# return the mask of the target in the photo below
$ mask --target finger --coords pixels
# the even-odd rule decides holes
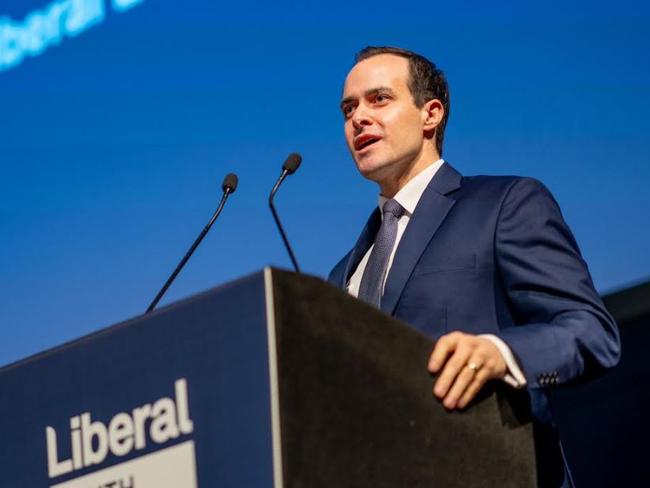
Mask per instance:
[[[448,356],[456,349],[461,336],[457,333],[451,333],[441,337],[436,343],[433,351],[430,357],[428,368],[431,373],[436,373],[440,370],[447,360]]]
[[[493,379],[502,378],[505,374],[507,370],[507,366],[504,357],[493,342],[484,338],[479,338],[481,341],[475,352],[474,356],[478,357],[483,362],[477,363],[482,365],[482,369],[487,370],[485,372],[489,374],[487,379]]]
[[[446,408],[451,409],[455,408],[460,398],[474,379],[476,375],[475,370],[468,368],[470,367],[465,366],[460,371],[443,400],[443,404]]]
[[[479,370],[474,377],[472,381],[467,388],[457,403],[458,408],[464,408],[474,399],[486,382],[488,378],[489,374],[486,370]]]
[[[464,368],[471,353],[471,349],[466,346],[462,347],[458,347],[447,361],[434,386],[434,393],[437,397],[442,399],[446,396],[451,386],[460,372]]]

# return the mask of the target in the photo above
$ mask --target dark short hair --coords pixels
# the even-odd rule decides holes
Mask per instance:
[[[435,64],[423,56],[411,51],[402,48],[382,46],[367,46],[355,55],[355,64],[374,56],[382,54],[390,54],[406,58],[409,62],[409,76],[408,85],[415,104],[419,108],[432,99],[437,99],[442,103],[444,110],[443,118],[436,130],[436,149],[442,157],[444,134],[449,114],[450,104],[447,81],[442,70],[438,69]]]

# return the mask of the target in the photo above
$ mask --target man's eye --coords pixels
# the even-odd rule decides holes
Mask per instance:
[[[387,95],[383,94],[378,94],[375,98],[375,102],[380,103],[382,103],[390,99],[389,98]]]
[[[342,110],[343,114],[347,116],[353,112],[353,107],[350,105],[346,106],[344,106]]]

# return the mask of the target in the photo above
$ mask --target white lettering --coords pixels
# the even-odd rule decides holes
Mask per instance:
[[[47,425],[46,430],[47,457],[48,459],[48,474],[50,478],[56,477],[73,471],[73,465],[71,459],[60,461],[58,461],[58,457],[57,438],[55,429]]]
[[[180,379],[175,382],[175,390],[178,418],[178,423],[181,433],[186,434],[193,432],[193,423],[189,417],[189,408],[186,379]]]
[[[162,398],[153,405],[152,414],[154,418],[150,428],[150,437],[157,443],[163,443],[179,436],[179,432],[176,420],[176,411],[174,401],[169,398]]]
[[[100,22],[104,19],[104,5],[103,0],[68,0],[70,6],[65,23],[66,33],[72,37]]]
[[[24,56],[19,40],[20,31],[9,21],[5,21],[4,24],[0,19],[0,72],[5,67],[11,67],[18,64],[23,60]]]
[[[146,419],[150,417],[151,413],[151,404],[146,404],[141,407],[139,407],[133,410],[133,416],[135,427],[135,449],[142,449],[146,446],[145,429],[145,425]]]
[[[193,433],[193,422],[190,416],[187,381],[182,377],[174,383],[175,398],[163,397],[152,404],[148,403],[134,409],[131,413],[121,412],[114,415],[107,426],[99,420],[93,421],[89,411],[70,418],[70,442],[72,455],[70,459],[59,461],[57,434],[53,427],[46,426],[46,440],[49,478],[53,478],[79,469],[104,462],[109,452],[116,456],[125,456],[134,449],[139,450],[145,448],[147,443],[147,419],[151,420],[148,436],[154,443],[161,444],[185,434]]]
[[[112,4],[114,9],[117,11],[124,11],[134,7],[141,3],[142,3],[143,0],[112,0]]]
[[[77,416],[70,419],[71,434],[72,456],[73,466],[75,470],[83,467],[82,450],[82,444],[80,428],[80,417]]]
[[[85,413],[81,415],[81,426],[83,441],[83,454],[84,466],[89,466],[99,464],[104,461],[108,452],[108,438],[105,425],[98,421],[92,422],[90,413]],[[95,447],[95,438],[96,440],[96,450]]]
[[[123,456],[127,454],[132,450],[134,442],[133,433],[134,428],[132,419],[130,415],[126,413],[120,413],[114,416],[109,425],[109,432],[110,448],[111,452],[117,456]]]
[[[55,0],[41,10],[35,10],[27,15],[23,22],[16,22],[6,17],[0,17],[0,72],[16,66],[21,63],[26,56],[36,56],[44,52],[48,47],[59,44],[64,36],[73,37],[102,22],[105,18],[106,0]],[[139,4],[144,0],[114,0],[110,3],[115,11],[123,12]]]

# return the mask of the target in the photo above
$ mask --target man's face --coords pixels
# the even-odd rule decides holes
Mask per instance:
[[[425,141],[424,132],[425,111],[416,107],[408,85],[409,75],[409,63],[407,59],[389,54],[380,54],[362,61],[355,65],[348,75],[345,82],[341,107],[345,120],[344,128],[347,145],[360,172],[366,177],[381,184],[382,182],[397,179],[404,175],[422,155]]]

